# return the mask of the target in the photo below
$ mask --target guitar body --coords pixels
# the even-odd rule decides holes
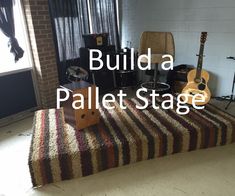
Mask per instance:
[[[193,104],[193,100],[195,100],[194,104],[199,106],[207,104],[210,100],[211,96],[211,93],[207,85],[209,80],[209,73],[206,71],[202,69],[203,63],[204,51],[204,47],[207,37],[207,32],[202,32],[201,35],[200,44],[200,48],[198,57],[198,61],[197,68],[193,70],[190,71],[187,76],[188,82],[187,84],[182,91],[182,92],[185,96],[182,97],[183,100],[192,105]]]
[[[197,70],[195,69],[189,72],[187,77],[188,81],[187,85],[184,88],[182,92],[183,94],[187,94],[188,96],[188,104],[192,104],[193,96],[197,94],[200,94],[204,96],[206,101],[197,103],[196,105],[203,105],[207,104],[210,100],[211,96],[211,93],[207,85],[207,84],[209,80],[209,74],[207,71],[203,70],[201,70],[201,77],[200,81],[195,81],[196,74]],[[200,96],[199,96],[194,99],[196,100],[200,100]]]

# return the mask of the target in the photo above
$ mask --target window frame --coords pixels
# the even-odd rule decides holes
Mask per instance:
[[[22,24],[24,41],[26,42],[25,45],[24,52],[27,53],[27,61],[25,61],[27,65],[23,66],[22,66],[19,68],[17,68],[17,65],[11,65],[14,67],[4,70],[5,69],[1,70],[0,68],[0,77],[2,76],[11,75],[9,74],[14,74],[30,70],[33,70],[34,65],[33,61],[33,57],[32,55],[30,42],[28,29],[27,26],[26,18],[24,9],[22,0],[18,0],[16,1],[14,6],[18,6],[20,16],[20,20]],[[5,68],[5,65],[4,66]]]
[[[27,52],[28,56],[28,66],[27,66],[17,69],[6,71],[0,71],[0,77],[6,76],[8,75],[15,74],[23,72],[30,71],[31,73],[34,89],[35,96],[36,98],[37,106],[36,108],[40,106],[41,105],[41,101],[40,96],[38,85],[37,78],[36,74],[37,72],[34,61],[33,54],[32,50],[31,45],[30,39],[28,26],[26,18],[26,15],[23,3],[23,0],[18,0],[16,1],[19,7],[21,20],[24,30],[24,37],[26,42],[28,42],[24,45],[26,45],[25,52]]]

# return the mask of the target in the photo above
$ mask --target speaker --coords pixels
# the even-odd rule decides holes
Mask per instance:
[[[88,81],[94,84],[98,87],[99,87],[101,93],[105,93],[110,91],[111,90],[115,89],[116,85],[115,79],[115,75],[114,71],[111,71],[107,69],[106,62],[106,55],[110,55],[111,63],[110,61],[111,65],[114,61],[115,54],[115,46],[110,45],[110,46],[100,48],[100,51],[103,53],[102,58],[101,58],[104,63],[104,67],[102,69],[95,71],[90,70],[89,61],[89,48],[80,48],[80,54],[81,66],[89,72],[89,79]],[[98,62],[94,62],[94,66],[98,66]]]
[[[87,48],[92,48],[103,47],[107,47],[108,45],[108,33],[103,33],[101,34],[91,34],[83,35],[83,37],[86,49]]]

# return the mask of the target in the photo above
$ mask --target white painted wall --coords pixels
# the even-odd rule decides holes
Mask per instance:
[[[184,63],[194,65],[198,64],[196,55],[199,50],[200,31],[208,31],[208,38],[205,49],[204,69],[208,70],[211,73],[210,88],[214,95],[226,95],[230,94],[232,81],[235,70],[235,61],[227,60],[226,57],[230,55],[235,56],[235,0],[122,0],[121,5],[121,22],[122,47],[126,46],[126,42],[130,41],[133,43],[133,47],[138,48],[140,36],[143,31],[168,31],[173,33],[176,47],[176,57],[175,66]]]

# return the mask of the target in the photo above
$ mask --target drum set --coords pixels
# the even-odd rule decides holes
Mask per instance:
[[[77,82],[81,80],[86,80],[84,81],[88,80],[88,72],[84,69],[78,66],[71,66],[67,68],[66,72],[67,80],[70,82]]]

